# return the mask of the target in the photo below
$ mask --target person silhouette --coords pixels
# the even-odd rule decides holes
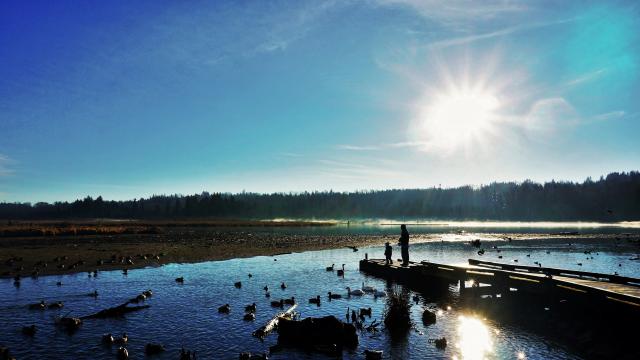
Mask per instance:
[[[405,267],[409,265],[409,234],[408,232],[405,224],[401,224],[401,235],[399,241],[401,247],[402,265],[402,266],[406,266]]]
[[[385,257],[385,264],[387,264],[388,265],[393,263],[392,256],[393,249],[392,248],[389,242],[386,242],[385,245],[385,249],[384,253]]]

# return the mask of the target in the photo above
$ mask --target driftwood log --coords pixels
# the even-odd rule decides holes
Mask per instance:
[[[150,305],[134,306],[128,306],[129,300],[123,304],[113,307],[105,309],[93,314],[82,317],[80,318],[83,319],[106,318],[119,317],[123,316],[127,313],[140,310],[145,309],[150,307]]]
[[[259,328],[258,330],[254,331],[252,335],[262,339],[275,329],[281,319],[286,319],[291,320],[293,317],[293,312],[297,305],[295,304],[283,312],[280,312],[274,316],[271,320],[267,322],[267,324]]]

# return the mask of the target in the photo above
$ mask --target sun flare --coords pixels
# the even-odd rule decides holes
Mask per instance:
[[[492,130],[498,117],[496,113],[500,106],[500,102],[496,96],[489,91],[473,90],[459,90],[435,96],[429,104],[422,111],[419,120],[422,134],[428,141],[427,145],[445,150],[449,150],[467,145],[482,138],[485,134]]]

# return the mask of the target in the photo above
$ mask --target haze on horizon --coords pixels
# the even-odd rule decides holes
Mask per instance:
[[[640,163],[640,103],[637,99],[640,88],[640,4],[634,1],[484,1],[452,0],[446,2],[413,0],[196,2],[63,1],[5,1],[0,4],[0,202],[73,200],[89,195],[118,200],[161,194],[210,192],[257,192],[445,187],[501,181],[583,180],[616,171],[638,170]]]

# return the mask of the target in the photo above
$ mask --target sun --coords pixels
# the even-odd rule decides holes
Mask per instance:
[[[452,150],[462,146],[469,145],[482,137],[492,130],[498,118],[496,112],[500,106],[500,102],[496,96],[487,90],[481,90],[461,89],[434,96],[428,104],[421,110],[418,118],[420,131],[419,136],[426,140],[425,145],[443,150]]]

